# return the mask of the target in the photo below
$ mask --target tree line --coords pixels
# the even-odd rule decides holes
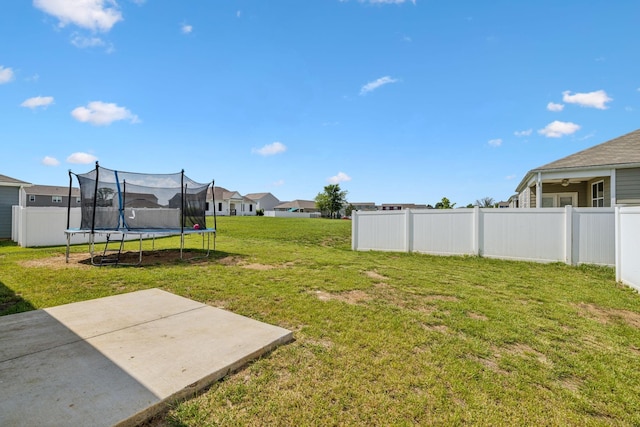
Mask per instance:
[[[339,218],[343,212],[347,217],[351,215],[353,208],[347,201],[347,191],[340,188],[339,184],[331,184],[324,187],[323,191],[317,194],[315,200],[316,208],[320,211],[323,216],[330,218]],[[492,197],[485,197],[475,201],[475,203],[466,205],[467,208],[472,208],[476,206],[483,208],[497,208],[498,204]],[[453,209],[457,204],[452,202],[446,197],[444,197],[433,206],[427,205],[428,208],[443,209]]]

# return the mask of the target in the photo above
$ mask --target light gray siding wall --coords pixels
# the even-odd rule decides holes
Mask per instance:
[[[616,170],[616,197],[618,202],[624,203],[624,200],[640,200],[640,168],[631,168],[629,169],[620,169]]]
[[[258,203],[257,209],[271,210],[281,202],[274,196],[270,194],[266,194]]]
[[[18,205],[19,201],[19,187],[6,187],[0,186],[0,238],[11,238],[12,228],[12,205]]]
[[[68,195],[66,196],[62,196],[62,201],[59,203],[53,203],[53,195],[26,195],[26,207],[62,207],[67,208],[69,199]],[[80,207],[81,203],[78,201],[79,197],[72,196],[71,201],[71,207]],[[30,201],[31,197],[35,197],[35,201]]]

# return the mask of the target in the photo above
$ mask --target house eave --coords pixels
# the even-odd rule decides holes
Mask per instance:
[[[528,172],[516,188],[516,193],[520,193],[526,188],[531,186],[535,181],[539,172],[542,176],[542,180],[547,179],[553,179],[573,177],[572,178],[584,177],[586,178],[594,175],[594,172],[599,172],[598,175],[605,176],[609,176],[612,169],[623,169],[640,167],[640,163],[636,162],[634,163],[627,163],[607,164],[587,166],[583,166],[556,168],[534,169]]]

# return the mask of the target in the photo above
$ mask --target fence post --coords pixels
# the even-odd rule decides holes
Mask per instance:
[[[359,211],[355,210],[352,213],[352,250],[357,251],[358,247],[358,212]]]
[[[565,208],[565,263],[569,265],[573,265],[572,247],[573,243],[573,238],[572,240],[573,232],[573,210],[571,205],[566,205]]]
[[[615,267],[615,279],[617,283],[622,281],[622,265],[621,246],[621,224],[620,218],[621,216],[620,207],[615,207],[614,215],[615,239],[614,247]]]
[[[481,243],[482,234],[480,229],[481,225],[480,216],[480,209],[478,206],[474,206],[473,211],[473,243],[472,241],[474,255],[478,256],[482,256]]]
[[[411,209],[406,209],[404,217],[405,219],[405,252],[411,252],[413,244],[412,240],[412,230],[411,224],[412,214]]]

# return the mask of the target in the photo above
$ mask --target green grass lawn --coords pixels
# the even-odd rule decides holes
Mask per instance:
[[[295,341],[279,348],[189,400],[176,404],[153,425],[201,426],[210,425],[524,425],[640,425],[640,296],[629,288],[616,283],[613,269],[589,266],[573,267],[562,264],[541,264],[466,257],[441,257],[401,253],[353,252],[350,248],[350,221],[256,217],[219,217],[216,252],[206,260],[160,262],[139,267],[95,267],[63,261],[64,247],[27,249],[0,242],[0,315],[155,287],[294,331]],[[155,249],[178,248],[178,237],[155,240]],[[86,245],[71,247],[74,254],[86,253]]]

